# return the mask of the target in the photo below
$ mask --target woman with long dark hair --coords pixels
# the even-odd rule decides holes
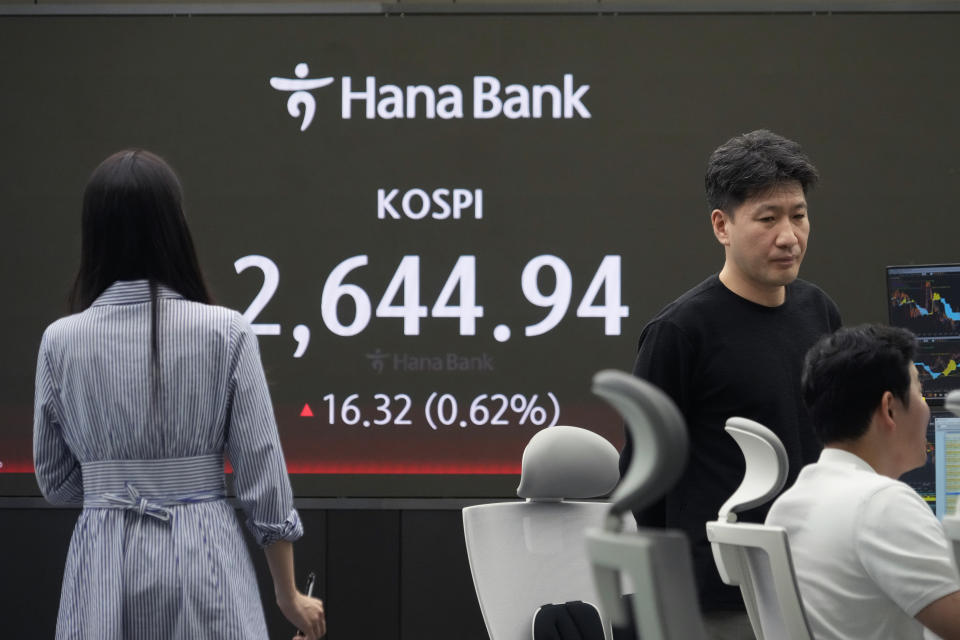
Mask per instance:
[[[37,366],[34,430],[34,461],[38,483],[46,499],[57,505],[84,505],[73,534],[65,568],[56,638],[139,639],[264,639],[267,633],[253,569],[234,512],[225,499],[223,467],[225,455],[233,466],[237,498],[248,516],[247,526],[265,551],[280,609],[311,640],[326,632],[322,603],[296,591],[291,541],[302,536],[302,525],[295,509],[255,335],[239,313],[212,305],[183,212],[181,186],[165,161],[144,150],[128,150],[111,155],[92,173],[83,198],[80,265],[71,298],[74,313],[51,324],[43,335]]]

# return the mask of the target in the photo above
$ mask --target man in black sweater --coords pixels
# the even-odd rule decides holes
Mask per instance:
[[[810,228],[805,194],[816,182],[819,174],[797,144],[764,129],[732,138],[713,152],[704,178],[714,234],[726,251],[723,268],[661,310],[642,330],[634,373],[664,390],[675,401],[686,420],[690,439],[690,457],[682,478],[661,502],[635,515],[640,526],[683,529],[691,541],[700,604],[713,639],[753,638],[738,588],[722,584],[706,537],[705,522],[716,519],[721,505],[735,491],[743,477],[744,461],[738,447],[723,429],[730,416],[750,417],[773,430],[783,442],[789,455],[788,488],[803,465],[815,462],[821,449],[800,394],[800,376],[804,353],[823,335],[838,329],[842,321],[837,307],[821,289],[797,278]],[[741,514],[741,521],[764,522],[766,506]],[[621,473],[633,454],[629,436],[621,457]]]

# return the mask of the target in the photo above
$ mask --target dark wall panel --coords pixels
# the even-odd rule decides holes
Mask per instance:
[[[64,566],[71,536],[79,511],[75,509],[0,509],[0,622],[0,635],[6,638],[54,638]]]
[[[326,581],[329,586],[326,601],[329,640],[399,640],[400,612],[400,586],[399,545],[400,511],[349,511],[327,511],[327,540],[328,548]]]
[[[484,640],[487,635],[472,581],[465,547],[461,512],[456,510],[440,511],[404,511],[401,516],[400,557],[401,639],[408,640],[455,637],[459,640]]]

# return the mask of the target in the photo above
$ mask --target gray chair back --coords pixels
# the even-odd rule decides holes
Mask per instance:
[[[705,524],[719,573],[726,584],[739,587],[757,640],[812,640],[797,584],[786,532],[782,527],[737,522],[737,513],[766,503],[781,490],[786,480],[788,465],[785,448],[777,436],[763,425],[749,419],[734,417],[728,420],[725,430],[735,439],[745,457],[745,472],[743,480],[732,496],[721,506],[717,521]]]
[[[634,456],[618,487],[612,495],[610,509],[602,529],[591,529],[586,536],[587,552],[593,565],[593,571],[602,610],[616,627],[627,628],[632,620],[642,640],[706,640],[695,589],[689,543],[684,534],[677,531],[640,528],[636,533],[625,530],[625,523],[634,521],[631,513],[655,502],[671,488],[682,472],[687,460],[688,441],[684,420],[672,400],[656,387],[627,373],[607,369],[594,375],[593,391],[608,401],[624,418],[634,443]],[[621,597],[623,576],[634,590],[632,616]]]
[[[526,501],[478,505],[463,509],[464,534],[471,572],[479,604],[490,640],[531,640],[533,616],[541,605],[579,600],[596,605],[598,597],[591,578],[591,568],[584,546],[585,530],[602,524],[610,506],[605,502],[584,502],[576,500],[608,495],[618,480],[618,455],[614,446],[600,436],[585,429],[559,425],[543,429],[532,437],[523,454],[521,479],[517,494]],[[610,623],[605,621],[605,638],[611,639]]]

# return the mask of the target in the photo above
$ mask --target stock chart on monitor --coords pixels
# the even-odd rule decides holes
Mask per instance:
[[[957,369],[957,363],[960,359],[960,265],[938,265],[895,266],[887,268],[887,285],[889,316],[891,325],[905,328],[913,332],[920,341],[916,362],[925,397],[934,404],[939,404],[949,391],[960,388],[960,373]]]
[[[960,335],[940,338],[920,338],[916,364],[924,395],[933,404],[940,404],[949,392],[960,387],[960,374],[957,370],[957,363],[960,359]]]

